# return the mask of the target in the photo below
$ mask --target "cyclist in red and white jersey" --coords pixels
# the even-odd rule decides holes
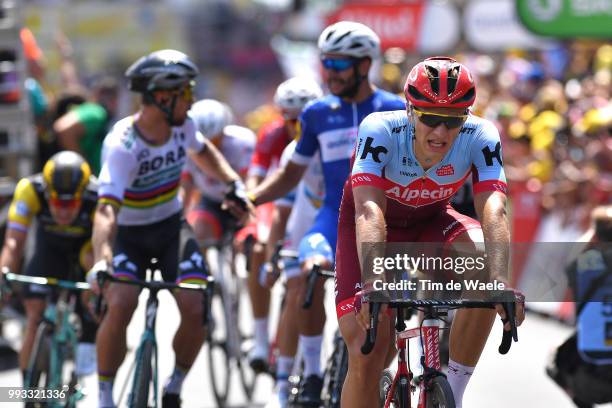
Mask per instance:
[[[206,243],[222,240],[223,234],[236,230],[237,222],[222,206],[227,185],[216,178],[201,171],[193,160],[188,158],[181,176],[181,187],[183,195],[183,204],[188,211],[186,217],[193,229],[197,239],[204,252]],[[234,117],[233,113],[228,105],[213,99],[203,99],[193,104],[189,114],[199,131],[216,146],[236,173],[245,179],[255,144],[256,136],[250,129],[234,124]],[[198,202],[191,206],[194,190],[199,193]]]
[[[506,183],[503,169],[500,139],[496,127],[489,121],[470,114],[469,109],[474,102],[476,89],[472,76],[465,66],[448,57],[433,57],[420,62],[409,73],[404,90],[408,103],[407,110],[375,113],[368,116],[360,125],[351,176],[345,184],[339,219],[336,267],[336,303],[340,329],[349,349],[349,369],[342,393],[342,407],[372,407],[378,404],[378,380],[382,371],[390,361],[393,329],[389,316],[381,312],[376,346],[370,355],[363,355],[360,350],[368,323],[369,304],[358,310],[353,302],[356,292],[369,289],[370,281],[361,282],[362,243],[391,242],[438,242],[450,245],[461,243],[478,248],[484,240],[491,278],[507,284],[509,229],[505,210],[506,200]],[[461,407],[463,393],[483,349],[494,320],[495,312],[487,309],[464,309],[456,312],[451,332],[448,378],[457,406]],[[448,202],[470,174],[473,179],[474,201],[477,214],[482,223],[455,211]],[[517,325],[524,319],[524,307],[517,308]],[[499,245],[486,245],[493,242]]]
[[[283,119],[275,122],[265,127],[260,131],[246,184],[248,189],[253,189],[260,184],[266,175],[277,169],[284,149],[297,134],[298,118],[304,106],[310,101],[322,96],[322,91],[320,87],[314,80],[304,77],[294,77],[285,81],[278,86],[274,98],[275,105],[281,110]],[[256,371],[262,371],[266,369],[269,344],[268,331],[268,318],[270,298],[270,290],[261,286],[258,279],[260,268],[265,259],[265,246],[268,238],[273,216],[274,203],[267,203],[256,207],[257,219],[255,224],[245,228],[250,233],[254,235],[257,240],[249,264],[249,277],[248,286],[255,322],[255,346],[251,351],[249,358],[252,366]],[[245,235],[242,230],[239,234]]]

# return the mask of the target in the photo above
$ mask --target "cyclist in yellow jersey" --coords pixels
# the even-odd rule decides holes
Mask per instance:
[[[92,249],[90,239],[92,230],[93,214],[97,199],[97,182],[85,160],[77,152],[63,151],[52,156],[44,165],[43,172],[21,179],[17,185],[9,211],[8,225],[0,258],[0,267],[7,268],[13,272],[19,272],[20,262],[25,250],[27,236],[33,219],[36,219],[36,236],[34,248],[26,261],[24,273],[31,276],[41,276],[77,280],[83,280],[86,272],[92,265]],[[30,284],[24,291],[27,324],[19,359],[20,369],[26,370],[34,340],[37,326],[42,317],[45,307],[46,287]],[[78,354],[84,356],[93,354],[96,326],[94,319],[87,313],[81,313],[83,328]],[[89,371],[94,371],[90,361]]]

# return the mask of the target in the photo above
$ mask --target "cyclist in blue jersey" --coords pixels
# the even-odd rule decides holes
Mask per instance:
[[[322,162],[325,190],[325,198],[312,227],[299,244],[299,253],[303,273],[307,273],[315,262],[328,269],[333,268],[337,234],[337,224],[343,184],[348,177],[350,168],[349,163],[354,147],[359,123],[372,112],[404,109],[404,102],[400,97],[374,87],[369,83],[368,75],[372,62],[380,54],[380,39],[371,29],[360,23],[343,21],[331,25],[322,32],[318,41],[325,80],[331,94],[316,100],[306,106],[300,117],[300,137],[294,153],[287,164],[249,194],[252,201],[258,204],[281,197],[297,185],[314,155],[318,154]],[[301,405],[319,406],[321,384],[320,363],[321,336],[325,322],[322,282],[315,292],[312,307],[307,310],[301,310],[299,319],[300,345],[304,359],[304,383],[298,400]]]

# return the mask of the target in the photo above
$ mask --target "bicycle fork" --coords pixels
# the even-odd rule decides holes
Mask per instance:
[[[419,400],[416,408],[426,408],[427,396],[427,390],[430,380],[440,373],[441,365],[439,353],[439,339],[440,321],[437,319],[425,319],[420,328],[414,328],[402,331],[398,334],[396,343],[398,350],[398,370],[395,376],[390,390],[387,394],[385,404],[385,408],[389,407],[395,395],[395,391],[398,386],[402,389],[411,389],[410,385],[413,377],[412,373],[408,367],[409,351],[408,353],[407,341],[412,338],[421,338],[424,354],[421,358],[421,362],[423,370],[419,383]],[[408,397],[408,401],[403,402],[400,406],[410,407],[411,405]]]

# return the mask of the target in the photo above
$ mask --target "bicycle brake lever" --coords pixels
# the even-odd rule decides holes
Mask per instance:
[[[320,270],[320,265],[314,264],[309,274],[307,280],[307,291],[305,296],[305,300],[302,307],[306,309],[310,308],[312,304],[315,284]]]
[[[518,340],[518,331],[516,326],[515,309],[515,302],[503,302],[502,305],[506,314],[506,319],[501,321],[504,323],[509,322],[511,326],[511,330],[507,331],[503,328],[503,334],[501,343],[498,349],[499,354],[507,354],[510,349],[513,339],[516,343]]]
[[[372,351],[376,341],[377,336],[378,320],[378,315],[380,311],[381,307],[381,303],[370,303],[370,328],[366,332],[366,338],[361,348],[362,354],[367,355]]]

